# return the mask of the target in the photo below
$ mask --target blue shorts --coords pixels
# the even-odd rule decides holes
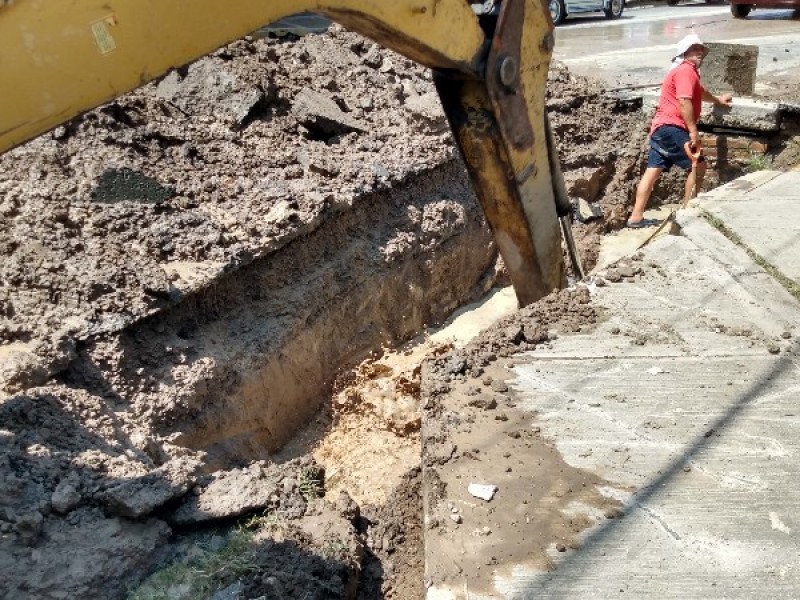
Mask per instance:
[[[692,162],[686,153],[684,147],[685,143],[691,141],[687,130],[672,125],[665,125],[656,129],[650,136],[650,151],[647,164],[648,168],[654,167],[668,171],[674,165],[687,170],[692,169]],[[705,158],[701,156],[698,162],[703,162]]]

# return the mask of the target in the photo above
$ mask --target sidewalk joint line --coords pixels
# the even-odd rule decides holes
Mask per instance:
[[[744,242],[740,236],[725,225],[722,220],[712,214],[708,211],[701,208],[700,210],[703,217],[715,228],[733,243],[743,249],[748,256],[771,276],[797,300],[800,301],[800,284],[782,273],[777,267],[758,254],[748,246]]]

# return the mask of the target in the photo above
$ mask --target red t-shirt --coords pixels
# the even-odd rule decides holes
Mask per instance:
[[[666,125],[672,125],[685,129],[689,129],[681,115],[679,99],[684,98],[691,99],[694,111],[695,119],[699,119],[702,102],[702,87],[696,65],[688,61],[683,61],[667,73],[662,84],[661,91],[656,112],[651,125],[650,134],[659,127]]]

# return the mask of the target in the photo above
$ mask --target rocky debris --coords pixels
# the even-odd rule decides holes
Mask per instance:
[[[161,520],[146,518],[168,498],[158,495],[163,480],[168,477],[179,490],[187,491],[189,474],[200,463],[183,449],[175,449],[151,436],[146,442],[121,423],[105,400],[84,391],[53,387],[32,390],[0,401],[0,577],[2,595],[15,598],[111,598],[122,592],[131,580],[137,580],[160,559],[159,549],[165,544],[170,530]],[[135,522],[111,516],[104,511],[109,508],[141,519]],[[154,463],[148,451],[160,458],[161,466]],[[113,578],[113,584],[101,580],[106,576]],[[132,440],[143,441],[141,449]],[[151,482],[153,486],[136,485]]]
[[[122,328],[178,302],[223,274],[267,255],[352,206],[355,199],[457,159],[447,130],[427,131],[416,126],[417,115],[404,109],[406,96],[395,89],[415,90],[421,96],[434,91],[429,72],[402,57],[392,58],[392,70],[382,70],[390,53],[337,26],[325,35],[305,37],[295,43],[241,40],[206,58],[67,123],[52,135],[45,135],[0,157],[0,211],[4,225],[0,233],[0,344],[21,343],[37,359],[36,368],[16,368],[5,393],[43,384],[53,372],[54,335],[69,322],[70,328],[61,336],[73,341]],[[308,118],[327,130],[321,137],[298,135],[307,130],[292,112],[305,105]],[[369,66],[372,55],[380,56],[380,68]],[[0,354],[0,371],[4,371],[5,354]],[[361,108],[368,97],[370,109]]]
[[[175,303],[228,270],[237,269],[318,227],[328,212],[351,206],[356,198],[457,158],[428,70],[334,26],[326,35],[306,37],[295,43],[243,40],[62,126],[57,134],[44,136],[0,157],[0,211],[9,227],[0,234],[0,342],[36,341],[28,351],[40,359],[39,385],[51,372],[52,334],[69,322],[68,340],[116,330]],[[583,198],[591,203],[601,198],[609,228],[623,221],[641,140],[629,133],[643,126],[640,113],[598,94],[591,84],[554,64],[548,84],[547,100],[567,179],[572,171],[589,169],[602,174]],[[591,265],[591,249],[584,260]]]
[[[182,497],[195,484],[195,477],[202,465],[198,458],[181,457],[151,471],[143,476],[108,487],[102,494],[102,502],[109,513],[124,517],[137,518],[150,514],[171,500]]]
[[[366,526],[366,553],[362,566],[361,581],[356,600],[370,600],[374,598],[401,600],[425,597],[421,480],[421,470],[415,469],[405,475],[402,482],[397,488],[390,501],[381,507],[369,506],[361,507]]]
[[[576,197],[582,200],[588,204],[598,199],[602,188],[608,182],[609,176],[609,170],[602,166],[595,167],[582,167],[568,171],[565,175],[565,183],[568,194],[572,197]]]
[[[578,220],[582,223],[586,223],[593,220],[602,219],[603,215],[602,208],[595,204],[591,204],[582,198],[578,198],[574,212]]]
[[[215,473],[203,479],[198,486],[168,518],[173,525],[184,526],[235,517],[259,510],[265,510],[291,518],[298,518],[305,514],[309,490],[315,490],[312,496],[321,494],[324,487],[324,471],[310,459],[302,458],[284,465],[269,465],[263,461],[256,461],[245,468]]]
[[[580,202],[585,207],[579,214],[602,216],[573,224],[574,233],[585,268],[590,269],[595,264],[601,236],[624,225],[634,198],[635,185],[646,160],[645,143],[649,122],[641,111],[621,98],[605,94],[599,83],[573,74],[561,64],[553,63],[549,72],[546,96],[546,105],[556,139],[567,191],[576,206]],[[653,194],[653,205],[667,197],[676,184],[666,178]]]
[[[468,487],[468,492],[473,496],[488,502],[491,501],[498,490],[497,486],[486,484],[471,483]]]
[[[171,72],[158,83],[155,90],[156,96],[165,100],[189,116],[212,116],[219,121],[235,128],[240,128],[252,113],[259,102],[265,99],[265,94],[259,87],[242,82],[235,74],[219,65],[207,60],[201,60],[189,66],[184,76],[177,70]]]
[[[68,513],[80,503],[81,496],[75,484],[67,479],[59,483],[51,496],[51,506],[56,513],[64,515]]]
[[[324,226],[368,215],[370,227],[387,222],[389,241],[348,256],[347,270],[396,264],[405,254],[425,255],[453,237],[467,225],[484,233],[482,245],[490,263],[494,254],[443,117],[429,72],[337,26],[324,35],[306,37],[294,43],[242,40],[131,94],[83,115],[0,158],[0,395],[0,528],[4,557],[39,551],[57,571],[50,579],[0,560],[0,580],[13,591],[27,587],[30,573],[38,577],[33,598],[57,594],[89,598],[100,588],[114,598],[118,590],[97,585],[96,570],[69,569],[67,546],[118,579],[119,591],[152,567],[169,528],[149,515],[167,513],[174,523],[214,522],[261,509],[275,510],[288,520],[308,515],[307,484],[291,465],[260,464],[198,477],[192,464],[214,469],[200,448],[231,446],[228,438],[197,429],[236,413],[238,406],[220,407],[221,383],[241,379],[243,369],[219,365],[230,350],[199,334],[198,315],[235,307],[226,325],[237,339],[253,338],[253,354],[262,354],[270,344],[253,332],[251,307],[285,297],[275,313],[285,317],[284,306],[305,306],[305,278],[320,278],[333,298],[342,291],[325,270],[282,273],[259,289],[240,285],[229,276],[255,262],[319,230],[331,245],[359,247],[352,235],[334,236]],[[546,98],[566,173],[585,168],[597,174],[584,200],[602,207],[606,222],[582,225],[585,236],[620,222],[630,198],[630,177],[637,164],[641,114],[600,95],[588,83],[553,64]],[[379,592],[399,598],[422,596],[418,483],[410,482],[394,512],[358,518],[354,505],[344,500],[336,508],[346,520],[369,521],[367,571]],[[529,311],[505,322],[476,345],[439,360],[448,366],[429,381],[432,411],[436,396],[485,369],[500,356],[548,342],[555,321],[547,310],[565,310],[568,330],[588,326],[596,315],[573,291],[535,315]],[[462,296],[415,286],[412,290],[443,315],[457,307]],[[484,394],[487,420],[511,405],[499,378]],[[418,205],[415,178],[422,173],[443,196]],[[263,593],[286,597],[290,586],[266,571],[260,575]],[[385,208],[374,203],[372,193],[403,184],[409,188]],[[403,338],[424,315],[405,316],[397,332],[379,332],[382,342]],[[285,540],[269,545],[299,572],[302,565]],[[303,266],[329,257],[324,247],[297,256]],[[435,456],[446,463],[466,453],[453,444]],[[410,435],[420,426],[418,414],[395,422]],[[455,256],[440,279],[451,279],[461,271]],[[250,462],[233,451],[226,466]],[[399,553],[414,570],[396,568]],[[341,348],[352,342],[329,331]],[[413,268],[429,272],[430,263],[422,261]]]
[[[597,277],[603,279],[608,282],[617,283],[626,279],[632,279],[642,274],[642,267],[634,257],[622,259],[609,266],[603,271],[598,273]]]
[[[415,93],[408,98],[405,103],[405,108],[413,115],[417,118],[417,122],[424,127],[428,128],[429,132],[443,131],[447,130],[448,124],[437,93],[433,92],[428,92],[421,95]]]
[[[335,510],[343,517],[349,521],[355,526],[360,518],[360,508],[358,505],[345,490],[341,490],[334,504]]]
[[[326,506],[315,514],[284,524],[266,527],[256,535],[252,560],[258,567],[242,579],[242,598],[305,598],[323,600],[345,600],[354,598],[359,584],[360,569],[363,553],[363,545],[353,526]]]
[[[310,131],[312,135],[333,136],[356,131],[360,132],[366,130],[366,124],[360,122],[344,112],[339,107],[328,95],[322,94],[309,89],[303,89],[295,97],[292,107],[292,113],[299,122]]]
[[[69,520],[51,517],[42,518],[40,525],[42,540],[31,547],[16,544],[13,537],[0,533],[0,594],[4,598],[29,600],[80,598],[88,600],[104,600],[121,597],[132,580],[136,580],[155,566],[161,558],[170,530],[164,522],[156,519],[147,519],[135,522],[106,516],[97,508],[82,508],[73,512]]]
[[[565,540],[573,548],[587,528],[595,524],[594,507],[603,513],[616,507],[618,502],[603,494],[602,488],[610,484],[595,474],[568,466],[535,424],[536,415],[516,403],[513,388],[504,380],[518,355],[545,346],[561,334],[593,327],[602,317],[592,305],[589,288],[582,285],[550,295],[487,328],[464,347],[424,360],[421,383],[424,412],[422,428],[426,538],[426,581],[436,592],[462,588],[465,581],[478,588],[490,573],[523,563],[543,571],[554,567],[545,547]],[[519,539],[536,539],[542,551],[519,547]],[[578,515],[569,508],[579,505],[594,508]],[[496,410],[488,410],[482,399],[491,398]]]

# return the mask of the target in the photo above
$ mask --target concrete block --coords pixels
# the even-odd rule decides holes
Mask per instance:
[[[702,125],[757,132],[774,133],[780,129],[781,115],[778,103],[758,101],[750,98],[740,97],[735,97],[731,106],[720,106],[704,103],[699,122]]]
[[[754,92],[756,69],[759,51],[757,46],[737,44],[717,43],[707,43],[709,52],[700,69],[702,80],[706,88],[716,95],[723,93],[730,93],[741,96],[752,96]]]
[[[734,96],[732,106],[717,106],[704,102],[699,122],[700,125],[761,133],[774,133],[780,130],[782,109],[778,103],[758,101],[751,98]],[[642,111],[651,118],[655,111],[660,91],[643,93]]]

